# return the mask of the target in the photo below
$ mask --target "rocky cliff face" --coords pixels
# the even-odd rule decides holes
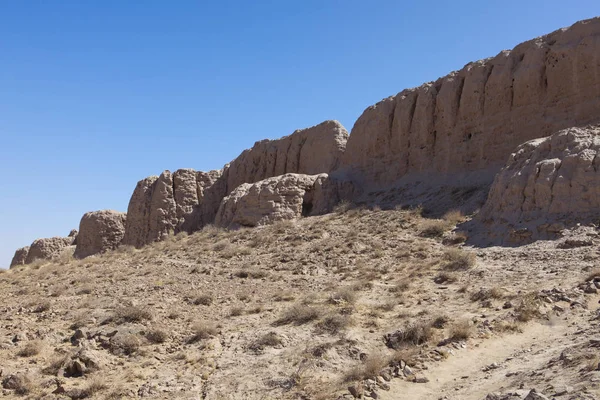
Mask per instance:
[[[181,169],[172,174],[167,170],[158,177],[150,177],[138,182],[130,201],[127,214],[127,220],[123,244],[140,247],[151,242],[161,240],[169,234],[181,231],[191,232],[207,224],[213,223],[222,200],[233,190],[244,183],[254,183],[264,179],[288,173],[317,174],[323,172],[329,172],[338,166],[345,148],[348,133],[338,121],[327,121],[313,127],[296,131],[292,134],[277,140],[264,140],[256,143],[251,149],[247,150],[220,171],[200,172],[189,169]]]
[[[478,217],[483,221],[509,224],[515,227],[524,226],[533,221],[542,225],[560,220],[565,221],[578,222],[590,217],[597,218],[597,214],[600,209],[600,160],[597,156],[600,151],[600,126],[590,126],[583,128],[570,128],[545,138],[532,140],[519,146],[509,159],[506,165],[496,176],[487,200]]]
[[[289,135],[276,140],[265,140],[257,142],[251,149],[246,150],[224,168],[223,177],[211,187],[207,189],[205,204],[202,208],[203,220],[213,222],[222,199],[243,183],[254,183],[264,179],[289,173],[305,174],[310,175],[331,172],[338,167],[345,150],[349,132],[337,121],[327,121],[309,128],[298,130]]]
[[[316,180],[327,178],[327,174],[314,175],[292,174],[286,174],[280,176],[272,177],[252,184],[246,183],[242,184],[232,191],[230,195],[223,199],[216,216],[215,225],[228,228],[253,227],[283,220],[288,220],[310,215],[313,208],[313,198]]]
[[[54,237],[48,238],[36,239],[30,246],[25,262],[25,264],[29,264],[37,260],[49,260],[58,256],[69,247],[73,245],[75,237]]]
[[[123,244],[139,247],[162,239],[170,234],[182,231],[193,231],[201,222],[201,216],[199,208],[203,202],[205,188],[211,186],[220,175],[220,171],[201,172],[190,169],[181,169],[172,174],[170,171],[164,171],[159,177],[153,176],[139,181],[130,200],[127,213],[127,219]]]
[[[416,88],[405,90],[370,107],[360,116],[352,130],[342,162],[342,168],[360,182],[381,185],[390,184],[407,174],[418,173],[440,174],[488,170],[494,173],[501,167],[516,146],[531,139],[547,136],[560,129],[588,124],[600,120],[600,17],[577,23],[570,27],[521,44],[510,51],[504,51],[492,58],[468,64],[461,70]]]

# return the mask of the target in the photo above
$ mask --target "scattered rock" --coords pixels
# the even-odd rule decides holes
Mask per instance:
[[[536,389],[532,389],[525,398],[524,400],[549,400],[548,397],[547,397],[540,393],[538,393]]]
[[[557,248],[564,249],[569,249],[581,247],[588,247],[593,245],[593,241],[590,239],[567,239],[561,243],[557,244]]]
[[[1,384],[4,389],[15,390],[16,390],[24,386],[28,378],[24,375],[20,374],[11,374],[2,379]]]
[[[348,390],[353,397],[354,395],[354,398],[360,398],[363,396],[364,392],[364,388],[362,384],[361,383],[357,383],[359,384],[353,385],[348,387]]]

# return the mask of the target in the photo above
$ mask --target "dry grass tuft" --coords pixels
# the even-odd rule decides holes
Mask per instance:
[[[91,379],[90,381],[82,391],[78,392],[76,398],[83,399],[92,397],[105,390],[108,388],[108,385],[98,376]],[[69,396],[73,399],[75,397]]]
[[[327,333],[334,335],[346,329],[351,323],[351,318],[345,315],[333,314],[328,316],[327,316],[317,323],[316,326],[318,332]]]
[[[398,282],[393,286],[388,289],[392,293],[398,294],[399,295],[407,291],[410,287],[410,282],[407,278]]]
[[[432,326],[437,329],[443,329],[447,324],[450,320],[451,319],[447,316],[445,315],[441,315],[437,317],[432,321]]]
[[[540,307],[540,302],[536,293],[529,293],[522,297],[520,304],[515,308],[517,322],[527,322],[533,319],[541,316]]]
[[[434,335],[432,321],[418,321],[409,325],[404,329],[396,332],[390,335],[388,335],[387,342],[388,347],[396,349],[402,348],[403,346],[419,345],[423,344],[431,340]]]
[[[33,311],[35,313],[41,313],[50,310],[51,306],[50,302],[48,301],[43,301],[38,304],[35,307]]]
[[[127,334],[114,337],[110,342],[110,350],[113,354],[118,355],[132,355],[138,352],[140,347],[140,341],[136,335],[132,334]]]
[[[444,251],[444,262],[443,267],[448,270],[453,271],[458,271],[467,270],[474,266],[476,262],[475,254],[458,248],[449,248]]]
[[[329,302],[332,304],[353,304],[356,302],[357,298],[356,292],[357,288],[355,287],[346,287],[336,291],[329,296]]]
[[[18,357],[31,357],[37,355],[43,350],[44,344],[42,341],[38,340],[34,340],[26,343],[23,348],[19,349],[17,353]]]
[[[476,292],[472,293],[470,297],[471,301],[484,301],[492,299],[502,299],[504,296],[504,291],[496,286],[491,288],[481,288]]]
[[[229,316],[231,316],[233,317],[242,315],[244,312],[244,308],[240,306],[232,306],[229,312]]]
[[[288,292],[281,291],[276,293],[273,297],[273,301],[278,302],[284,302],[291,301],[295,300],[295,296],[292,294]]]
[[[11,382],[14,393],[22,396],[26,395],[31,394],[37,389],[35,384],[29,375],[22,374],[18,374]]]
[[[274,332],[270,332],[265,334],[251,343],[248,347],[248,349],[256,353],[260,353],[267,347],[274,347],[281,346],[283,342],[279,336]]]
[[[168,340],[169,336],[167,332],[159,328],[153,328],[146,333],[146,339],[152,343],[158,344],[166,342]]]
[[[333,208],[333,212],[337,214],[343,214],[350,210],[352,207],[352,203],[347,200],[342,200]]]
[[[131,323],[135,322],[139,323],[148,320],[152,320],[152,313],[147,309],[134,306],[127,306],[116,309],[112,319],[117,323]]]
[[[443,215],[442,218],[445,221],[450,225],[455,226],[459,223],[463,221],[464,221],[465,218],[463,213],[459,210],[450,210]]]
[[[453,273],[443,271],[439,273],[434,277],[434,282],[438,284],[453,283],[457,281],[458,277]]]
[[[472,336],[473,330],[472,326],[468,320],[463,319],[453,323],[450,327],[449,336],[450,340],[457,341],[466,340]]]
[[[192,344],[209,338],[217,335],[218,331],[217,327],[213,323],[207,322],[197,322],[192,328],[192,336],[188,339],[187,343]]]
[[[317,319],[321,316],[321,312],[319,309],[306,305],[302,304],[296,304],[286,310],[279,319],[275,321],[274,326],[290,324],[302,325]]]
[[[449,224],[445,221],[441,220],[425,220],[420,224],[419,228],[419,235],[423,237],[434,238],[439,238],[443,236],[446,231],[450,228]]]
[[[382,369],[386,367],[389,363],[390,359],[381,353],[369,355],[363,363],[356,366],[349,370],[343,377],[343,382],[346,383],[360,381],[367,379],[374,379],[378,376]]]
[[[203,305],[208,306],[212,304],[213,300],[213,296],[210,294],[204,294],[196,297],[195,297],[193,301],[192,301],[194,305]]]

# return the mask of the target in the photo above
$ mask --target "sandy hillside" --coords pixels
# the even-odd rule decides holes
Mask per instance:
[[[334,213],[260,228],[227,231],[209,227],[192,235],[178,235],[138,250],[129,247],[77,261],[39,262],[0,273],[0,366],[3,397],[41,399],[109,399],[132,398],[180,399],[331,399],[346,398],[411,399],[539,399],[600,399],[600,336],[597,311],[599,298],[594,282],[600,239],[594,227],[578,227],[554,241],[539,241],[526,246],[475,248],[463,245],[468,233],[452,232],[466,218],[454,211],[439,219],[423,219],[420,210],[339,209]]]

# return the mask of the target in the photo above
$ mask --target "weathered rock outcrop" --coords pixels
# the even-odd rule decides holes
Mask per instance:
[[[348,136],[346,129],[337,121],[326,121],[318,125],[305,129],[297,130],[290,135],[276,140],[263,140],[258,142],[250,149],[243,152],[234,160],[230,164],[226,174],[227,184],[227,189],[231,191],[243,183],[253,183],[271,177],[292,173],[311,175],[330,172],[337,168],[345,149]]]
[[[62,252],[67,250],[68,247],[73,245],[74,237],[53,237],[51,238],[44,238],[35,240],[30,246],[25,263],[25,264],[29,264],[37,260],[49,260],[59,256]]]
[[[163,239],[171,233],[176,233],[180,231],[193,231],[201,222],[200,207],[203,203],[204,191],[221,175],[220,171],[201,172],[190,169],[181,169],[172,174],[170,171],[165,171],[159,176],[152,176],[139,181],[130,200],[127,213],[127,219],[123,243],[137,247]]]
[[[85,213],[80,222],[75,252],[75,257],[82,258],[117,248],[123,238],[125,230],[126,214],[124,213],[111,210],[102,210]]]
[[[10,265],[10,268],[15,267],[13,266],[24,265],[26,262],[27,256],[30,248],[29,246],[25,246],[16,250]]]
[[[292,134],[277,140],[264,140],[256,143],[251,149],[247,150],[220,171],[200,172],[189,169],[181,169],[172,174],[167,170],[158,177],[150,177],[138,182],[130,201],[127,213],[127,220],[123,244],[140,247],[151,242],[161,240],[169,234],[181,231],[192,232],[207,224],[214,222],[215,216],[223,198],[240,185],[244,183],[253,183],[271,177],[290,173],[313,174],[330,172],[338,166],[345,148],[348,133],[338,121],[326,121],[316,126],[296,131]]]
[[[354,125],[342,162],[342,169],[364,184],[387,185],[408,174],[423,173],[427,176],[489,170],[490,181],[516,146],[531,139],[547,136],[561,129],[593,123],[600,121],[600,17],[576,23],[570,27],[521,44],[510,51],[503,51],[495,57],[468,64],[461,70],[417,88],[405,90],[366,109]]]
[[[250,227],[272,223],[276,221],[293,219],[308,215],[312,213],[315,182],[327,178],[327,174],[314,175],[292,174],[287,174],[269,178],[252,184],[246,183],[242,184],[232,191],[230,195],[223,199],[216,216],[215,225],[230,228],[236,228],[241,226]]]
[[[337,121],[327,121],[309,128],[298,130],[289,135],[276,140],[265,140],[257,142],[252,148],[244,151],[238,157],[225,167],[222,178],[207,190],[205,204],[202,208],[203,219],[209,223],[213,221],[222,199],[243,183],[253,183],[264,179],[289,173],[312,175],[331,172],[338,167],[346,147],[349,132]]]
[[[559,221],[568,222],[578,222],[590,218],[597,219],[600,208],[600,159],[598,155],[600,151],[600,126],[589,126],[585,128],[573,128],[562,130],[549,137],[533,140],[520,145],[510,157],[506,165],[496,176],[487,200],[478,217],[481,221],[508,224],[515,227],[527,226],[534,222],[536,226],[547,227],[547,224]]]

